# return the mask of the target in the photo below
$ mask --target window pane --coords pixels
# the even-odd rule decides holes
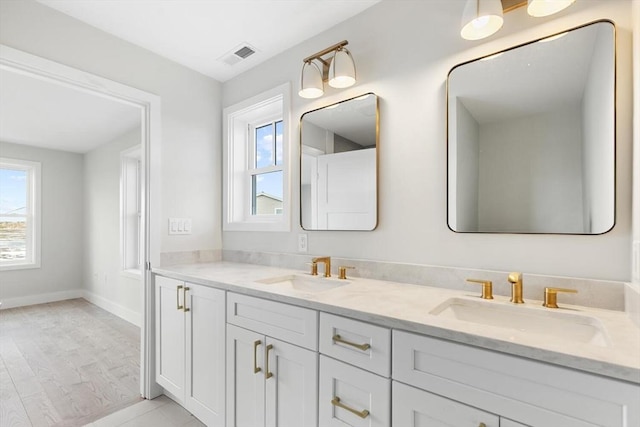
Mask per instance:
[[[276,165],[283,165],[283,121],[278,121],[275,125],[275,131],[276,143],[275,147],[276,155],[275,154]]]
[[[283,198],[283,172],[281,171],[259,174],[252,176],[252,215],[267,215],[282,214]]]
[[[27,212],[28,178],[28,172],[23,170],[19,170],[4,168],[0,168],[0,262],[4,261],[25,260],[27,248],[27,225],[26,216]]]
[[[255,160],[255,167],[257,168],[275,165],[274,164],[274,123],[257,128],[256,127]]]

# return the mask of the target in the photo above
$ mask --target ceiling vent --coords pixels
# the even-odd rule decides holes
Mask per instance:
[[[246,43],[245,43],[238,46],[218,59],[229,65],[234,65],[256,53],[256,49]]]

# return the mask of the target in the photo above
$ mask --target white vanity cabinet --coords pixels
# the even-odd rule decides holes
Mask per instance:
[[[638,409],[639,389],[637,385],[474,347],[420,335],[394,330],[393,335],[393,365],[394,393],[398,388],[406,391],[405,384],[452,401],[457,405],[476,408],[480,411],[500,417],[499,427],[525,426],[538,427],[558,426],[567,427],[624,427],[640,425],[640,415]],[[401,397],[394,394],[393,406],[394,418],[401,413],[416,412]],[[465,424],[448,421],[451,425],[477,427],[474,419]],[[490,422],[479,420],[489,426]]]
[[[321,354],[320,359],[319,400],[319,419],[321,427],[345,427],[349,426],[368,427],[388,427],[391,421],[391,383],[389,378],[391,358],[391,331],[387,328],[321,312],[319,344]]]
[[[225,350],[225,291],[184,282],[156,275],[155,279],[156,339],[156,381],[169,393],[182,403],[185,408],[210,427],[225,426]]]
[[[318,423],[317,414],[318,396],[317,311],[247,296],[228,293],[227,328],[227,427],[316,427]]]
[[[393,380],[392,394],[393,398],[393,426],[414,427],[445,427],[449,426],[464,427],[505,427],[498,416],[460,403]],[[518,424],[511,424],[511,427],[516,427]]]

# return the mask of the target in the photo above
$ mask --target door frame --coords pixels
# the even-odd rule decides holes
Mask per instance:
[[[97,96],[139,108],[141,116],[141,134],[142,166],[144,174],[142,218],[144,274],[142,276],[142,296],[141,353],[140,391],[143,398],[154,398],[162,393],[162,389],[156,384],[154,376],[155,368],[154,299],[151,265],[159,265],[160,257],[160,225],[157,213],[160,212],[160,162],[161,140],[161,100],[159,96],[74,68],[0,44],[0,69],[6,70],[75,89]],[[155,218],[150,215],[153,211]]]

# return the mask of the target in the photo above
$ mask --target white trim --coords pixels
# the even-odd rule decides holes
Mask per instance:
[[[142,228],[145,233],[143,253],[145,272],[143,276],[142,299],[141,358],[141,395],[146,398],[154,398],[162,393],[162,389],[155,383],[154,346],[154,296],[151,277],[151,266],[159,265],[160,255],[161,224],[159,220],[161,216],[160,170],[161,164],[161,100],[159,96],[89,73],[0,44],[0,69],[6,70],[47,81],[140,108],[142,127],[141,137],[142,149],[142,167],[144,171],[143,218]],[[150,212],[157,213],[152,218]]]
[[[82,289],[75,289],[50,293],[3,299],[1,302],[0,310],[33,305],[60,301],[72,299],[83,298],[84,292]]]
[[[141,327],[142,323],[143,315],[135,311],[125,307],[112,301],[87,290],[82,290],[82,296],[83,298],[93,304],[131,323],[136,326]]]
[[[286,83],[236,104],[225,108],[223,112],[223,231],[291,231],[291,186],[290,182],[291,148],[291,125],[290,114],[291,106],[290,83]],[[283,215],[264,215],[247,217],[250,199],[247,195],[247,189],[242,187],[247,184],[243,178],[247,173],[240,174],[238,164],[243,163],[246,173],[247,167],[247,155],[248,139],[247,125],[254,121],[272,116],[273,112],[268,112],[268,106],[275,101],[282,101],[283,141]]]

